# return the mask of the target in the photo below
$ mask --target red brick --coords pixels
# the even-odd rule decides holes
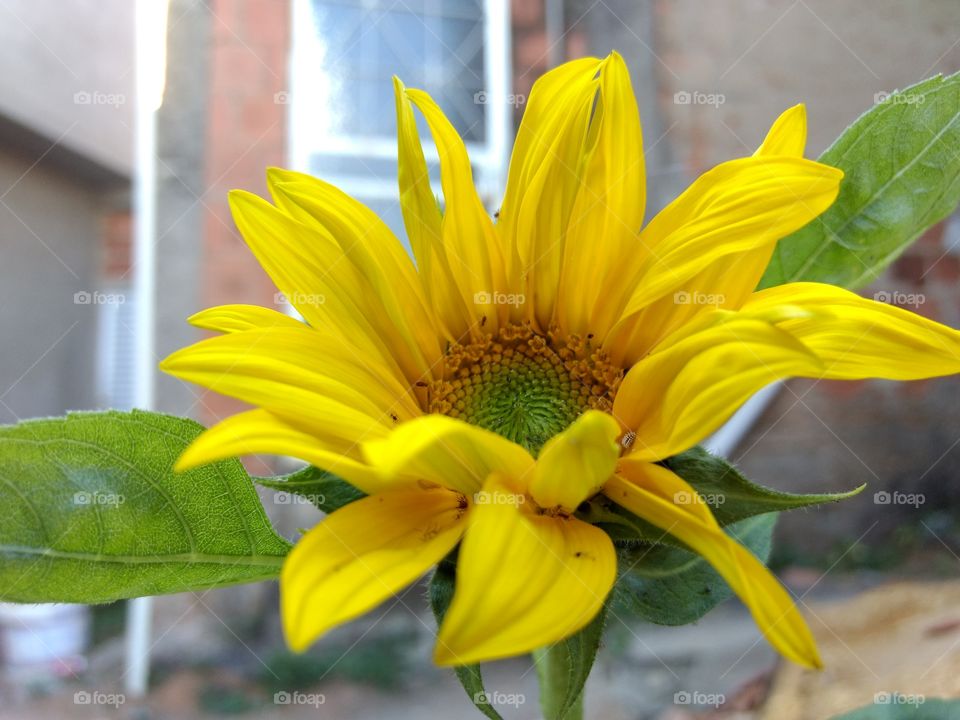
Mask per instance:
[[[107,277],[112,278],[122,277],[127,274],[130,268],[132,251],[131,244],[131,214],[127,211],[121,212],[111,212],[104,217],[102,227],[102,252],[103,272]]]
[[[515,28],[527,28],[541,25],[544,21],[543,13],[544,9],[544,0],[514,0],[511,4],[511,12],[512,24]]]
[[[917,241],[917,245],[921,247],[928,247],[932,249],[938,250],[942,247],[942,243],[944,232],[944,223],[940,222],[925,231]]]
[[[233,32],[237,32],[241,23],[240,10],[243,0],[213,0],[207,5],[213,17],[212,25],[215,39],[231,37]]]
[[[904,280],[918,286],[923,286],[924,282],[927,265],[922,255],[913,248],[896,260],[893,266],[893,274],[896,279],[900,280]]]
[[[518,70],[523,74],[527,74],[539,68],[545,67],[548,60],[548,43],[545,31],[529,32],[518,38],[515,48],[515,55]]]
[[[932,273],[935,279],[939,281],[945,281],[951,283],[957,283],[960,279],[960,258],[954,255],[945,255],[937,259],[932,262]]]
[[[860,394],[867,388],[869,381],[865,380],[822,380],[816,385],[819,390],[839,399],[848,399]]]
[[[289,43],[290,6],[287,0],[246,0],[242,9],[244,16],[244,34],[251,45],[271,45],[286,50]]]
[[[590,54],[586,35],[580,31],[576,30],[568,33],[566,37],[566,57],[569,59],[575,59],[585,57]]]
[[[244,92],[250,89],[262,87],[263,77],[266,71],[258,56],[249,49],[238,42],[234,42],[213,47],[211,97],[215,98],[221,92],[231,93],[237,91]]]

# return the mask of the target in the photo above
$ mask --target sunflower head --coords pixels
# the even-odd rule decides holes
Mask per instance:
[[[466,345],[454,344],[447,348],[444,357],[443,377],[430,384],[429,409],[489,430],[517,443],[536,455],[545,442],[565,429],[587,409],[611,410],[617,386],[623,377],[623,369],[609,361],[607,353],[595,344],[592,337],[582,338],[575,334],[562,337],[556,327],[543,334],[535,332],[529,323],[504,325],[497,333]]]
[[[576,511],[592,497],[634,515],[708,561],[748,606],[763,633],[786,657],[811,667],[820,663],[813,637],[788,594],[756,557],[733,538],[705,503],[683,501],[700,495],[665,462],[711,435],[752,393],[785,376],[912,379],[960,371],[960,335],[947,327],[823,284],[796,283],[754,292],[779,239],[808,224],[835,201],[843,173],[803,157],[807,121],[802,105],[783,112],[755,153],[712,168],[643,227],[646,190],[640,121],[625,63],[615,54],[565,63],[536,81],[520,125],[497,223],[477,195],[464,142],[427,93],[395,83],[399,160],[399,201],[413,258],[375,213],[326,182],[291,171],[271,170],[268,177],[273,203],[241,191],[230,194],[234,217],[245,240],[283,293],[295,301],[304,321],[264,308],[233,306],[202,311],[192,322],[220,333],[166,359],[164,370],[256,406],[209,429],[181,456],[180,468],[246,453],[293,455],[343,478],[368,496],[343,506],[306,533],[288,557],[281,578],[284,624],[290,644],[301,650],[333,626],[363,614],[456,552],[456,590],[440,629],[435,657],[442,664],[461,665],[510,656],[551,645],[581,630],[601,612],[618,575],[616,546],[602,526]],[[417,128],[415,109],[426,119],[439,158],[443,209],[438,207]],[[486,502],[501,497],[529,499],[524,502]]]

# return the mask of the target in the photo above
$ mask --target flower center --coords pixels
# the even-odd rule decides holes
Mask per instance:
[[[453,344],[445,354],[444,379],[435,381],[430,386],[429,412],[441,413],[493,431],[525,447],[535,456],[546,441],[566,428],[584,411],[591,408],[609,411],[617,388],[623,376],[623,369],[611,363],[603,349],[592,347],[590,339],[574,335],[561,339],[554,329],[543,336],[525,325],[507,325],[496,335],[468,345]]]

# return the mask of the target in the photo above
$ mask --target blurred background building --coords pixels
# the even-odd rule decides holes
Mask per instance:
[[[13,422],[22,417],[61,414],[65,409],[130,404],[121,387],[122,371],[114,366],[115,352],[122,352],[115,329],[126,311],[116,299],[124,294],[128,279],[129,190],[132,167],[133,6],[128,2],[96,3],[0,2],[0,39],[4,71],[0,80],[0,326],[7,333],[0,356],[0,422]]]
[[[564,59],[619,50],[630,66],[643,120],[651,216],[703,171],[723,160],[752,153],[777,115],[792,104],[807,103],[810,132],[808,156],[815,157],[882,94],[960,67],[960,6],[953,0],[853,0],[717,0],[169,0],[166,91],[157,119],[157,359],[201,337],[183,318],[212,305],[243,302],[282,308],[285,303],[248,251],[229,216],[226,191],[238,187],[266,195],[264,168],[279,165],[318,174],[369,204],[403,237],[397,198],[392,74],[433,94],[468,143],[479,188],[492,212],[502,191],[514,131],[535,78]],[[94,407],[128,407],[132,402],[133,309],[130,222],[133,133],[134,3],[124,0],[0,0],[0,367],[0,422]],[[960,380],[943,379],[916,383],[789,382],[739,438],[729,455],[753,480],[790,490],[848,489],[867,481],[869,491],[844,505],[782,518],[775,557],[796,591],[846,595],[886,577],[955,575],[960,536]],[[396,642],[427,632],[400,608],[334,637],[332,647],[355,661],[322,655],[305,668],[282,653],[273,585],[159,600],[155,654],[162,669],[152,704],[177,717],[205,717],[248,707],[250,678],[281,689],[280,678],[339,678],[323,717],[409,717],[422,705],[437,717],[471,717],[472,710],[448,675],[403,669],[426,663],[426,641],[411,656],[397,655]],[[670,699],[679,688],[710,688],[731,696],[774,663],[741,612],[725,607],[705,620],[713,651],[693,642],[699,629],[639,632],[642,643],[609,649],[623,663],[601,669],[592,689],[608,718],[686,716]],[[914,297],[913,310],[960,327],[960,223],[952,219],[930,231],[866,292]],[[236,402],[165,377],[157,377],[158,409],[212,423],[241,409]],[[503,712],[508,717],[535,718],[535,691],[529,667],[506,664],[491,671],[499,687],[523,690],[530,704]],[[308,507],[275,507],[267,507],[289,534],[317,520]],[[873,493],[885,490],[924,493],[921,507],[878,507]],[[843,636],[855,667],[865,688],[880,681],[854,638]],[[108,681],[120,657],[107,641],[94,664]],[[367,631],[381,640],[376,653],[357,655],[351,644]],[[373,698],[356,689],[367,682],[387,688]],[[109,611],[100,611],[98,627],[112,627]],[[57,694],[35,706],[52,713]],[[222,669],[211,679],[200,671],[209,666]],[[422,610],[418,591],[408,603]],[[435,152],[426,151],[436,177]]]

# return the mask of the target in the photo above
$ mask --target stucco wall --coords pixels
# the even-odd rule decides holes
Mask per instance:
[[[134,83],[134,3],[130,0],[58,0],[54,3],[34,0],[3,0],[0,4],[0,65],[5,69],[0,75],[0,116],[5,116],[121,175],[128,175],[132,164]]]
[[[97,198],[77,184],[43,163],[33,166],[34,159],[0,148],[0,334],[0,423],[9,423],[21,418],[60,414],[69,409],[88,409],[94,406],[94,361],[97,304],[75,304],[74,293],[106,292],[96,282],[99,260],[100,210]]]
[[[901,88],[936,73],[960,71],[960,4],[952,0],[920,0],[908,3],[891,0],[713,0],[650,0],[601,4],[567,0],[568,22],[589,28],[588,50],[600,54],[618,46],[633,69],[650,68],[635,80],[646,85],[639,93],[647,146],[656,145],[648,160],[648,179],[658,200],[657,185],[670,184],[669,198],[701,172],[727,159],[752,153],[779,112],[801,101],[807,104],[809,123],[808,157],[816,157],[851,122],[874,103],[876,93]],[[960,469],[960,380],[945,379],[907,384],[884,383],[791,382],[733,455],[747,475],[767,484],[794,490],[844,489],[868,482],[869,492],[842,506],[784,517],[780,532],[799,541],[781,546],[855,556],[884,555],[891,540],[907,532],[941,548],[933,533],[945,534],[944,511],[955,505]],[[922,296],[923,301],[910,309],[960,327],[960,225],[954,230],[934,229],[868,290]],[[873,493],[884,490],[924,492],[927,502],[920,507],[875,505]]]

